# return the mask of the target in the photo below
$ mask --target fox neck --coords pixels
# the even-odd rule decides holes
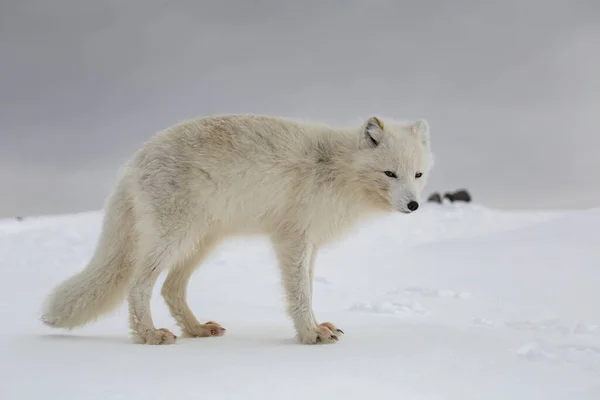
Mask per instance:
[[[323,151],[328,156],[326,162],[317,162],[315,169],[315,174],[324,178],[319,180],[320,190],[330,191],[329,195],[340,200],[339,206],[346,208],[349,213],[359,217],[363,214],[369,214],[382,208],[374,205],[372,198],[369,194],[367,185],[365,185],[364,179],[357,168],[356,158],[360,150],[358,141],[359,130],[344,130],[340,130],[327,133],[320,143]]]

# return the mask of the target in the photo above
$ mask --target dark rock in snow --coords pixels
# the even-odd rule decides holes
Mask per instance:
[[[443,197],[447,199],[451,202],[460,201],[470,203],[472,199],[469,193],[466,189],[461,189],[459,190],[458,190],[453,193],[445,193]]]
[[[428,197],[427,202],[429,202],[442,203],[442,199],[439,193],[435,192]]]

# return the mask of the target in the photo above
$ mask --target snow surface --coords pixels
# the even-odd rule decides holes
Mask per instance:
[[[347,333],[337,344],[308,346],[295,343],[292,325],[284,311],[277,267],[269,243],[263,238],[238,238],[225,243],[191,279],[189,301],[200,320],[216,320],[228,329],[224,338],[180,339],[172,346],[133,345],[128,335],[126,307],[84,328],[68,332],[49,329],[38,322],[42,300],[55,284],[84,267],[95,245],[102,217],[101,212],[0,222],[0,316],[3,323],[0,345],[0,399],[345,399],[544,399],[600,399],[600,209],[562,212],[504,212],[473,205],[427,205],[414,214],[393,216],[368,222],[337,244],[322,250],[317,261],[314,307],[320,321],[332,321]],[[159,293],[164,274],[157,284],[152,301],[155,324],[178,332]]]

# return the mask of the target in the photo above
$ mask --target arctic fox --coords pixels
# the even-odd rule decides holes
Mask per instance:
[[[420,195],[433,164],[428,123],[424,120],[398,122],[373,116],[353,126],[342,128],[319,123],[259,115],[226,115],[200,118],[181,122],[153,136],[124,165],[114,189],[105,205],[105,215],[97,247],[87,267],[55,288],[45,303],[42,321],[49,326],[68,329],[83,325],[116,308],[128,296],[129,321],[134,341],[147,344],[171,344],[177,338],[169,329],[156,329],[151,316],[150,300],[154,284],[161,272],[169,270],[161,292],[184,337],[221,336],[226,330],[216,322],[199,323],[185,300],[187,285],[192,274],[216,245],[230,235],[265,234],[271,239],[281,271],[288,313],[293,322],[299,343],[335,343],[344,332],[330,322],[319,323],[312,310],[313,270],[319,248],[351,229],[360,219],[377,212],[415,212],[419,206]]]

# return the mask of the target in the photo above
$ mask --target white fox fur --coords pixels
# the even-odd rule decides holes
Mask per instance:
[[[199,323],[186,302],[187,283],[194,270],[219,242],[233,234],[265,234],[271,238],[281,270],[288,311],[301,343],[331,343],[337,341],[342,332],[330,323],[319,323],[312,310],[313,267],[319,248],[351,229],[360,219],[376,212],[408,212],[415,210],[433,162],[427,121],[420,120],[403,123],[372,117],[354,127],[336,128],[323,124],[260,115],[227,115],[201,118],[180,123],[159,133],[141,147],[126,164],[106,205],[102,230],[97,247],[89,264],[84,270],[59,285],[47,299],[42,318],[46,325],[70,329],[87,323],[116,308],[127,295],[132,333],[137,342],[151,344],[172,344],[177,336],[165,329],[156,329],[151,316],[150,300],[154,284],[161,272],[169,270],[161,292],[184,335],[196,337],[222,335],[225,329],[215,322]]]

